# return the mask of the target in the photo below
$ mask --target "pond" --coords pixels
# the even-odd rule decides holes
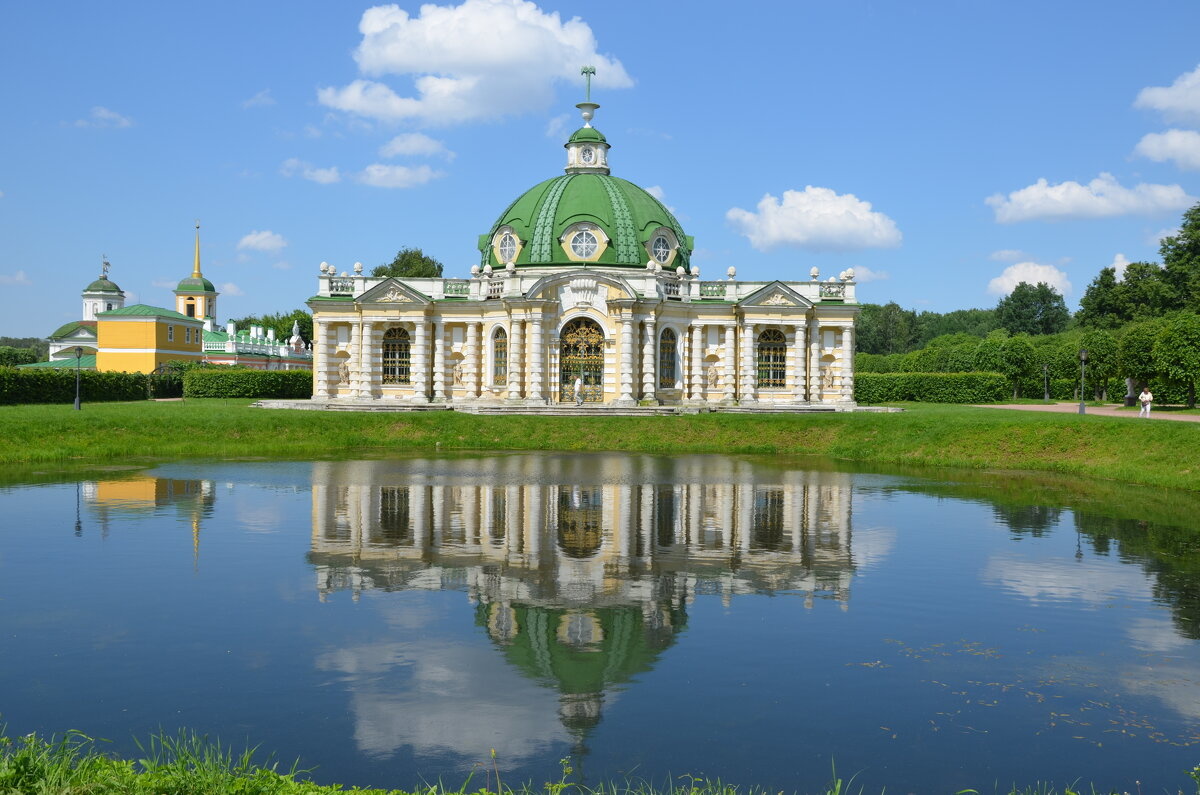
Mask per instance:
[[[817,790],[836,772],[867,791],[924,792],[1082,780],[1133,792],[1184,788],[1200,753],[1200,535],[1192,530],[1200,507],[1192,497],[1102,483],[970,473],[858,472],[823,463],[734,457],[524,453],[322,462],[190,462],[0,489],[0,718],[10,735],[81,730],[128,756],[152,733],[185,727],[241,747],[248,742],[309,768],[318,782],[407,788],[424,781],[492,783],[556,780],[565,757],[587,784],[629,777],[658,784],[692,774],[787,792]]]

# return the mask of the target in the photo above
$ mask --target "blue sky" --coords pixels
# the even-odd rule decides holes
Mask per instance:
[[[203,271],[221,290],[218,319],[297,308],[313,293],[322,260],[342,270],[388,262],[402,246],[418,246],[445,263],[447,276],[465,276],[477,258],[476,242],[515,196],[564,167],[564,138],[579,125],[580,64],[597,66],[592,98],[601,104],[594,123],[610,141],[613,173],[656,191],[695,239],[701,275],[719,279],[731,265],[744,279],[805,278],[813,265],[829,276],[853,265],[860,276],[859,299],[938,311],[991,306],[1019,280],[1053,282],[1073,306],[1098,270],[1115,262],[1157,259],[1158,238],[1176,229],[1183,210],[1200,200],[1200,3],[1184,2],[690,2],[450,0],[441,5],[216,0],[205,3],[3,3],[0,15],[0,336],[41,336],[81,314],[79,290],[99,274],[102,253],[130,300],[173,307],[172,287],[191,270],[194,219],[201,221]]]

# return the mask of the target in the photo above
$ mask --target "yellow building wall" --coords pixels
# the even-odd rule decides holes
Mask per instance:
[[[122,320],[100,319],[97,326],[97,371],[150,372],[168,361],[198,361],[202,354],[202,324],[198,322],[189,323],[175,319],[156,318],[149,320],[135,318]],[[174,341],[168,341],[168,325],[174,328]],[[192,342],[188,343],[185,329],[190,327]]]

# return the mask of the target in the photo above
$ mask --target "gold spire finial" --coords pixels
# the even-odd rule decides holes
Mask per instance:
[[[192,278],[202,278],[200,259],[200,242],[199,233],[200,223],[198,219],[195,221],[196,235],[194,262],[194,266],[192,274]]]

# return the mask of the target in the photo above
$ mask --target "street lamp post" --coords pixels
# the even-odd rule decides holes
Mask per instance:
[[[80,363],[83,347],[75,347],[76,359],[75,399],[74,404],[74,410],[81,410],[80,385]]]
[[[1078,414],[1086,414],[1085,395],[1085,376],[1086,372],[1087,350],[1081,349],[1079,355],[1081,366],[1080,395],[1080,402]]]
[[[1044,381],[1044,400],[1048,402],[1050,399],[1049,380],[1048,373],[1048,364],[1043,363]]]

